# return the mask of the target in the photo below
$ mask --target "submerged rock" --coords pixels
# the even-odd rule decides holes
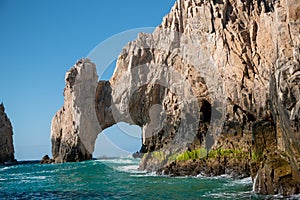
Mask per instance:
[[[43,157],[40,162],[40,164],[50,164],[54,162],[53,158],[52,160],[48,155],[47,155],[43,156]]]
[[[142,158],[144,155],[145,154],[140,152],[136,152],[132,154],[133,158]]]
[[[10,121],[5,112],[5,109],[3,104],[0,104],[0,164],[11,163],[12,163],[16,162],[14,156],[13,136],[13,128]]]
[[[87,60],[83,60],[76,64],[67,75],[66,82],[64,107],[57,113],[52,122],[52,151],[56,162],[77,161],[90,159],[98,132],[119,122],[125,122],[143,127],[143,144],[140,152],[145,154],[139,167],[150,171],[154,170],[175,175],[201,174],[212,175],[229,174],[236,177],[253,176],[255,191],[265,194],[282,194],[286,195],[300,193],[300,125],[299,121],[300,111],[300,29],[300,2],[296,0],[287,1],[283,0],[274,1],[256,0],[228,0],[224,1],[178,0],[170,12],[153,34],[140,34],[137,39],[125,46],[118,58],[115,72],[110,80],[97,82],[97,78],[94,65]],[[86,64],[92,72],[81,70]]]

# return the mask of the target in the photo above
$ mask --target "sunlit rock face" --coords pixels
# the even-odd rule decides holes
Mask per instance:
[[[91,63],[88,59],[81,59],[67,72],[65,77],[66,85],[64,91],[64,105],[55,115],[52,120],[51,131],[52,151],[53,159],[57,162],[70,162],[87,160],[92,158],[92,154],[94,150],[94,144],[100,129],[95,110],[95,95],[98,82],[98,76],[97,76],[95,64]]]
[[[291,194],[300,192],[300,126],[299,122],[300,110],[300,67],[299,63],[300,57],[300,2],[296,0],[245,0],[178,0],[160,26],[151,34],[140,34],[137,39],[125,46],[118,58],[115,72],[110,80],[97,82],[95,67],[90,62],[85,60],[78,64],[67,74],[64,106],[55,116],[52,123],[53,154],[57,162],[86,160],[90,159],[97,134],[103,129],[121,121],[141,126],[143,130],[143,138],[141,152],[145,153],[140,165],[140,169],[155,170],[176,175],[198,174],[211,175],[228,174],[239,177],[252,175],[255,191],[266,194]],[[212,151],[204,156],[196,155],[195,161],[178,159],[186,152],[201,152],[205,148]],[[87,72],[85,78],[77,78],[80,66],[84,66],[86,61],[94,73]]]
[[[13,135],[13,128],[10,121],[5,112],[5,109],[3,104],[0,104],[0,164],[2,164],[6,162],[13,162],[15,161],[14,156]]]

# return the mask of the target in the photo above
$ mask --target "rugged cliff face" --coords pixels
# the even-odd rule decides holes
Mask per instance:
[[[88,60],[83,60],[67,73],[64,108],[53,118],[52,129],[53,155],[57,162],[84,160],[91,158],[94,143],[98,132],[118,122],[123,121],[143,127],[143,145],[140,152],[145,153],[140,168],[178,175],[196,174],[215,175],[227,173],[238,177],[253,176],[255,191],[266,194],[282,193],[286,195],[300,192],[300,126],[299,122],[300,110],[300,53],[300,2],[296,0],[251,0],[178,0],[170,12],[153,34],[140,34],[138,38],[125,47],[119,57],[114,75],[109,81],[96,82],[95,67]],[[86,78],[77,78],[85,62],[94,73],[87,73]]]
[[[2,164],[5,162],[14,162],[15,160],[14,155],[13,136],[13,129],[10,121],[5,112],[5,109],[3,104],[0,104],[0,164]]]
[[[66,75],[65,79],[66,83],[64,94],[64,105],[56,114],[52,119],[51,132],[52,150],[53,160],[56,162],[67,162],[82,161],[92,159],[92,155],[94,148],[95,141],[100,130],[96,116],[95,105],[95,94],[98,81],[98,77],[96,73],[96,66],[87,59],[82,59],[77,62]]]

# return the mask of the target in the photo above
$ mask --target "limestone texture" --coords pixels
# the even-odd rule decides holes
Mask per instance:
[[[8,162],[15,162],[14,154],[13,137],[13,128],[9,119],[5,112],[5,109],[3,104],[0,104],[0,164],[4,164]]]
[[[92,154],[94,150],[94,143],[100,130],[99,124],[96,116],[95,105],[95,94],[98,81],[98,77],[96,73],[96,66],[87,59],[81,59],[67,72],[65,77],[66,85],[64,91],[64,105],[56,114],[52,119],[51,130],[52,153],[53,159],[56,163],[82,161],[92,159]]]
[[[264,194],[280,194],[287,195],[300,193],[300,85],[300,0],[178,0],[163,21],[152,34],[140,34],[137,39],[126,45],[118,58],[115,72],[109,81],[97,81],[95,69],[84,78],[77,78],[86,60],[79,62],[67,75],[65,92],[65,105],[56,115],[52,122],[52,147],[54,158],[57,162],[74,161],[90,159],[96,137],[100,131],[121,121],[142,126],[142,147],[139,153],[145,153],[139,168],[164,174],[177,175],[192,175],[201,174],[209,176],[227,174],[237,177],[252,176],[255,191]],[[84,85],[84,90],[76,84]],[[81,110],[90,111],[85,114]],[[89,66],[94,66],[88,60]]]

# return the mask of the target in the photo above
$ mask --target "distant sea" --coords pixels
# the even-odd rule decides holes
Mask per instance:
[[[0,166],[0,199],[131,199],[223,199],[265,199],[267,196],[259,196],[252,192],[252,182],[250,177],[238,181],[226,176],[213,177],[209,178],[200,176],[196,177],[180,177],[158,176],[153,173],[149,173],[138,171],[138,164],[140,160],[129,157],[127,158],[117,158],[111,159],[95,160],[77,163],[72,163],[41,165],[36,163],[32,163],[9,166]]]

